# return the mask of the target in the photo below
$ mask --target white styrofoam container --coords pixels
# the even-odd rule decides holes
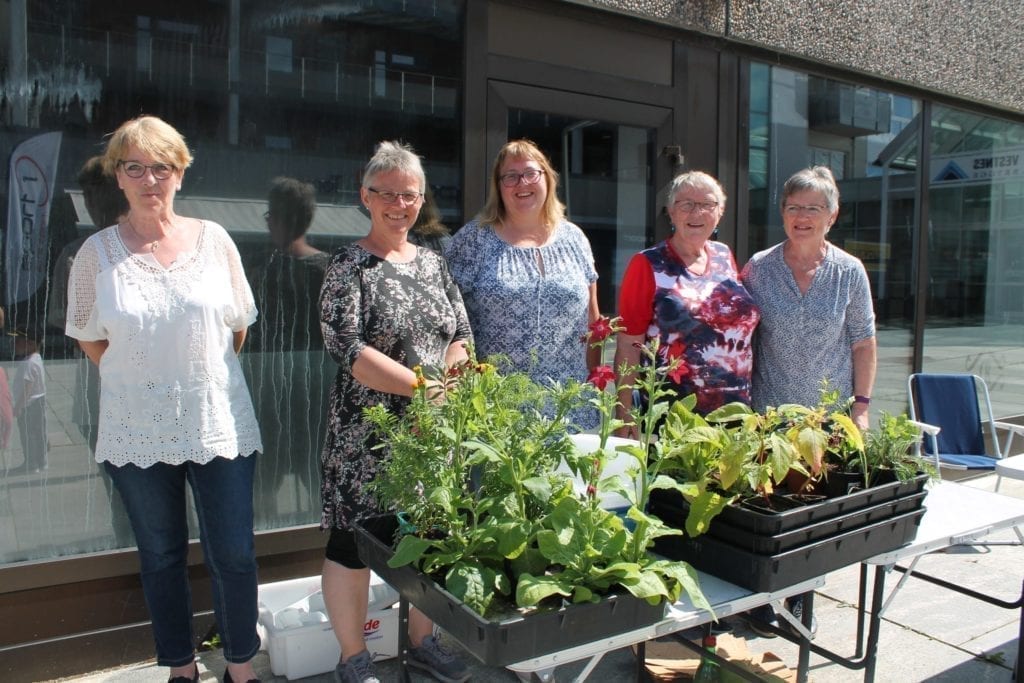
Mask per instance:
[[[259,618],[258,627],[264,648],[268,651],[273,674],[292,680],[329,672],[334,669],[340,658],[340,648],[323,606],[320,576],[260,585],[259,590]],[[363,632],[367,648],[375,661],[397,656],[398,642],[398,609],[393,604],[399,598],[396,592],[371,572],[370,607]]]

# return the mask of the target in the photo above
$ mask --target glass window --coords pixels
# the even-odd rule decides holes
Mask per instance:
[[[362,168],[380,139],[402,139],[423,155],[430,187],[448,226],[461,219],[461,156],[462,0],[437,0],[427,3],[369,0],[341,5],[269,2],[179,4],[142,0],[127,8],[115,3],[57,0],[47,3],[23,3],[0,15],[0,34],[9,36],[22,25],[25,40],[0,42],[0,58],[7,66],[0,88],[0,147],[9,150],[41,134],[54,132],[52,185],[47,188],[48,210],[34,213],[34,220],[48,221],[44,240],[27,240],[19,257],[37,270],[20,284],[4,283],[2,294],[7,327],[39,331],[45,380],[45,426],[19,432],[14,423],[0,426],[8,435],[0,460],[0,564],[106,550],[134,544],[119,501],[92,456],[97,420],[97,374],[63,333],[66,266],[86,236],[113,221],[94,224],[75,178],[85,161],[102,150],[103,137],[140,112],[159,115],[183,133],[196,158],[175,201],[176,213],[217,221],[227,229],[239,247],[261,315],[241,356],[263,431],[265,452],[259,459],[256,487],[257,529],[319,522],[319,455],[325,431],[326,395],[335,370],[319,339],[316,300],[324,266],[289,257],[287,241],[273,241],[265,215],[271,179],[284,175],[314,186],[317,208],[305,235],[310,245],[325,254],[365,233],[369,222],[357,198]],[[5,334],[0,339],[0,369],[13,384],[23,375],[23,355]],[[43,452],[47,468],[38,467],[25,453]],[[10,53],[22,44],[27,54]]]
[[[984,377],[992,393],[993,409],[997,417],[1022,414],[1018,387],[1024,378],[1019,357],[1024,328],[1024,232],[1020,221],[1024,211],[1024,125],[936,105],[933,112],[930,181],[931,222],[928,253],[929,268],[927,318],[925,325],[923,370],[930,372],[970,372]]]
[[[751,68],[750,91],[750,206],[748,218],[751,251],[760,251],[785,240],[779,207],[782,185],[791,174],[811,164],[829,166],[838,181],[841,197],[839,216],[828,237],[832,243],[861,259],[867,270],[873,293],[879,351],[879,370],[871,408],[903,413],[906,403],[905,376],[910,371],[914,302],[914,233],[919,205],[916,194],[919,101],[882,91],[773,66],[755,63]]]

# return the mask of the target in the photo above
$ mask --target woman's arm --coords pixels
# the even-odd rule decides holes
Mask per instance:
[[[371,346],[367,345],[363,347],[357,356],[352,366],[352,374],[355,379],[365,386],[374,390],[408,397],[413,395],[415,382],[418,381],[414,372]]]
[[[870,398],[875,380],[877,361],[877,346],[875,336],[856,342],[852,346],[853,382],[854,396],[864,396]],[[868,412],[868,404],[855,402],[851,408],[851,417],[860,429],[867,429],[869,425]]]
[[[236,354],[240,353],[247,335],[247,328],[242,330],[233,332],[233,347]]]
[[[466,348],[466,341],[460,339],[449,345],[446,351],[445,358],[445,364],[447,368],[468,360],[468,352]]]
[[[592,323],[599,319],[601,315],[598,301],[597,288],[596,282],[592,282],[589,287],[588,319],[588,323]],[[591,371],[601,363],[601,348],[588,345],[587,350],[587,367]]]
[[[86,341],[78,340],[78,345],[89,359],[93,363],[98,366],[101,358],[103,354],[109,346],[109,340]]]

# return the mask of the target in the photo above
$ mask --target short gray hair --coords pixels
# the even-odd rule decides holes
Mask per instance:
[[[835,212],[839,207],[839,190],[832,172],[828,167],[818,165],[804,169],[793,174],[784,184],[782,199],[782,208],[784,208],[789,197],[794,194],[805,191],[813,191],[821,193],[825,197],[829,212]]]
[[[362,184],[362,188],[369,188],[378,175],[396,171],[411,174],[419,179],[421,192],[425,192],[426,182],[425,173],[419,156],[415,153],[410,145],[396,141],[382,141],[377,146],[374,154],[368,162],[364,169]]]
[[[695,189],[713,193],[720,206],[724,208],[727,198],[723,188],[717,179],[707,173],[700,171],[687,171],[676,176],[671,183],[666,194],[665,203],[667,209],[671,209],[677,195],[685,189]]]

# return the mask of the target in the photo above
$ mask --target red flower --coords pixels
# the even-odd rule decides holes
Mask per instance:
[[[670,369],[667,375],[674,383],[681,384],[685,378],[692,374],[690,369],[680,358],[674,368]]]
[[[607,365],[602,365],[592,369],[586,381],[593,385],[599,390],[604,390],[609,383],[615,381],[615,374],[613,369]]]
[[[615,332],[615,328],[609,318],[605,317],[601,317],[590,323],[588,327],[588,332],[584,339],[593,343],[602,342]]]

